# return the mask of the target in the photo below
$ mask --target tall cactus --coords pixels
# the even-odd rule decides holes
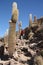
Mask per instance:
[[[32,14],[29,14],[29,25],[31,28],[32,22]]]
[[[13,4],[12,11],[12,15],[11,19],[9,23],[10,24],[9,31],[8,44],[8,48],[9,46],[8,51],[10,56],[12,56],[14,52],[15,46],[16,42],[15,44],[16,32],[16,23],[18,19],[18,14],[17,3],[15,1]]]

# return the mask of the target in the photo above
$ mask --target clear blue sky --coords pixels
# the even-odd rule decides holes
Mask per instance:
[[[19,21],[22,21],[22,28],[24,28],[28,26],[29,20],[29,15],[31,12],[34,18],[34,15],[36,15],[38,19],[39,18],[42,16],[43,16],[43,0],[0,0],[0,36],[4,36],[6,29],[10,28],[9,27],[9,23],[8,23],[11,18],[12,7],[12,3],[15,2],[17,2],[19,11]],[[18,30],[18,26],[16,26],[16,30]]]

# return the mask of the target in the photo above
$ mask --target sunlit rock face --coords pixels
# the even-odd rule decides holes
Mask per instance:
[[[18,18],[18,12],[17,3],[15,2],[13,2],[12,9],[12,20],[13,22],[17,22]]]

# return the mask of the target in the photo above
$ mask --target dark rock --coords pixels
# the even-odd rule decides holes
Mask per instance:
[[[28,48],[22,48],[21,51],[26,52],[24,53],[28,52]]]
[[[1,60],[5,60],[3,61],[9,60],[9,56],[7,55],[2,55],[0,56]]]
[[[4,54],[4,45],[1,41],[0,44],[0,56]]]
[[[28,48],[22,48],[24,49],[20,49],[24,52],[24,55],[28,57],[32,57],[31,53],[28,51]]]
[[[24,55],[28,57],[32,57],[32,54],[29,52],[25,53]]]

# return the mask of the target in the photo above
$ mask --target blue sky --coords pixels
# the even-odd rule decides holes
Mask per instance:
[[[29,25],[29,15],[31,12],[33,17],[32,17],[33,19],[36,14],[37,18],[41,18],[39,17],[43,16],[43,0],[0,0],[0,36],[4,36],[5,32],[9,27],[9,21],[11,18],[11,16],[12,12],[11,14],[12,10],[12,4],[13,2],[17,2],[19,11],[19,21],[22,21],[22,27],[23,29]],[[18,25],[16,25],[16,30],[18,30]]]

